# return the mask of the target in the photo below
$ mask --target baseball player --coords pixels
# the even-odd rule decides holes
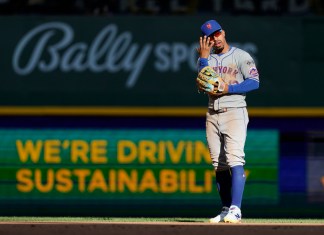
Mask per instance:
[[[206,135],[213,166],[216,172],[216,181],[217,187],[223,207],[220,214],[210,220],[211,223],[227,222],[230,223],[239,223],[242,217],[241,210],[241,203],[246,180],[244,172],[245,158],[244,148],[247,132],[247,126],[249,121],[245,99],[246,93],[259,88],[259,75],[253,58],[245,51],[229,45],[226,40],[226,32],[216,20],[209,20],[201,26],[202,35],[199,42],[201,46],[197,49],[199,54],[197,83],[198,89],[208,94],[209,99],[208,106],[208,111],[206,114]],[[211,75],[213,76],[212,82],[205,77]]]

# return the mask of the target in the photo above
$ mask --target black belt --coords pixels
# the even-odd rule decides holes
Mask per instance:
[[[228,111],[228,109],[227,108],[223,108],[218,110],[214,111],[217,113],[223,113]]]
[[[209,112],[213,114],[217,114],[227,112],[228,110],[228,108],[224,108],[216,110],[210,109],[209,108]]]

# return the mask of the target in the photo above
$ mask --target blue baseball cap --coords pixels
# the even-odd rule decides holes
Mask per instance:
[[[204,35],[209,36],[213,33],[217,31],[222,30],[222,29],[220,25],[217,21],[214,20],[210,20],[206,22],[201,26],[201,30],[203,34]]]

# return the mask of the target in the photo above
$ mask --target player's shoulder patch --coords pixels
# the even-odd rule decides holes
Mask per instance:
[[[253,59],[252,58],[250,59],[245,61],[246,64],[250,67],[255,67],[255,63]]]
[[[259,75],[257,68],[255,66],[251,66],[253,67],[250,67],[249,71],[249,75],[253,78],[254,77],[260,76]]]

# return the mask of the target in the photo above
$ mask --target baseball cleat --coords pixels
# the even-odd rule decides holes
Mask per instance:
[[[228,214],[229,210],[229,208],[224,206],[222,209],[221,213],[215,217],[210,219],[209,222],[211,223],[215,223],[224,222],[224,217]]]
[[[240,208],[239,208],[236,206],[231,206],[229,209],[229,210],[227,214],[224,218],[224,222],[227,223],[240,223],[241,221],[241,212]]]

